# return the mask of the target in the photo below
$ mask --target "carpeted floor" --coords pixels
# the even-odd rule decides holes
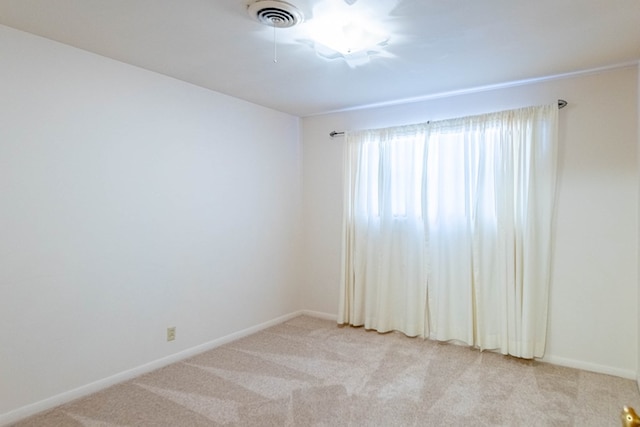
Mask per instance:
[[[634,381],[531,361],[526,361],[448,344],[409,338],[397,333],[381,334],[357,328],[338,328],[334,322],[301,316],[284,323],[20,422],[15,426],[218,426],[460,426],[620,426],[620,412],[624,404],[640,408],[640,395]]]

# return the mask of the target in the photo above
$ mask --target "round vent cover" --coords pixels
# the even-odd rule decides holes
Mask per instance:
[[[249,5],[248,10],[249,15],[266,25],[283,28],[291,27],[303,21],[303,13],[296,7],[284,1],[273,0],[260,0]]]

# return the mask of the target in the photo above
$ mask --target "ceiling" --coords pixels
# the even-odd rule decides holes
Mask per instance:
[[[318,55],[308,43],[300,41],[305,23],[291,28],[270,28],[252,19],[247,12],[248,0],[0,0],[0,24],[25,31],[255,103],[301,117],[333,111],[398,102],[500,84],[631,63],[640,60],[640,0],[375,0],[359,0],[353,7],[366,3],[384,5],[389,9],[383,23],[390,31],[390,39],[383,55],[373,56],[367,64],[352,67],[340,58],[331,60]],[[323,2],[341,0],[287,0],[302,10],[308,22],[314,19],[314,7]]]

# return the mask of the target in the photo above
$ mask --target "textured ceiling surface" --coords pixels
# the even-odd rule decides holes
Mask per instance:
[[[331,59],[318,55],[305,37],[303,24],[290,28],[272,29],[253,20],[247,13],[248,0],[0,0],[0,24],[28,32],[236,97],[298,116],[304,116],[370,105],[382,104],[487,86],[631,63],[640,60],[640,0],[486,0],[482,1],[456,0],[360,0],[352,6],[383,3],[388,9],[381,23],[390,31],[390,38],[383,55],[372,56],[368,64],[352,67],[341,58]],[[320,3],[333,0],[288,0],[303,11],[308,23],[312,21]]]

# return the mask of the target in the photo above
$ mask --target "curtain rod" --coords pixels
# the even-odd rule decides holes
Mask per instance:
[[[333,138],[334,137],[344,135],[345,132],[341,131],[333,131],[329,133],[329,136]],[[558,108],[561,109],[568,105],[568,103],[566,100],[560,99],[558,101]]]

